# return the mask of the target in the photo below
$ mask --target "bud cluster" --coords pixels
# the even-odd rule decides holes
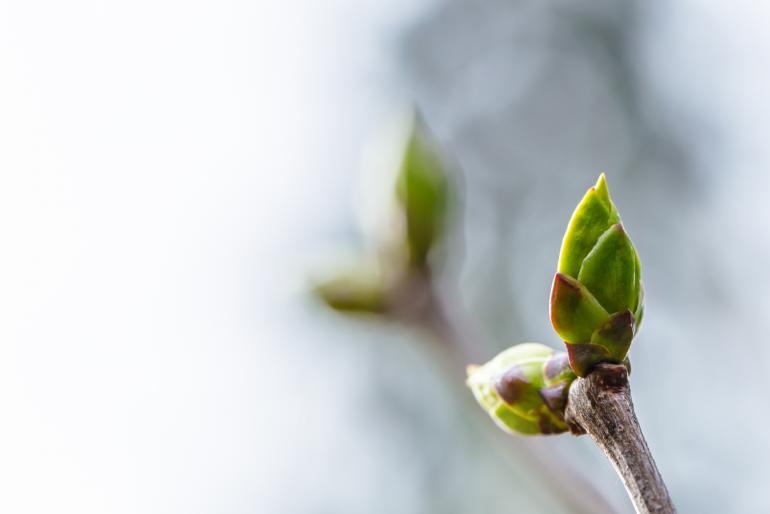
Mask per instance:
[[[528,435],[543,434],[559,434],[569,429],[564,421],[564,415],[569,387],[575,378],[566,354],[537,343],[523,343],[507,349],[482,366],[469,366],[467,384],[482,407],[500,427],[509,432]]]
[[[589,190],[574,212],[564,237],[550,300],[550,314],[553,328],[565,342],[572,367],[578,376],[585,376],[593,366],[601,362],[622,363],[625,359],[634,336],[642,320],[644,296],[639,258],[610,197],[605,178],[602,173],[596,185]]]

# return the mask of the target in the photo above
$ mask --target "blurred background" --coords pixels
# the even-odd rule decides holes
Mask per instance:
[[[457,364],[472,355],[482,360],[519,341],[538,341],[559,348],[547,315],[548,294],[562,235],[571,211],[601,170],[607,173],[610,189],[642,259],[647,296],[646,322],[632,349],[634,400],[649,443],[680,512],[767,512],[770,453],[766,329],[770,279],[764,265],[770,258],[770,145],[770,40],[767,8],[760,2],[630,1],[290,0],[282,2],[140,0],[133,2],[5,0],[0,7],[0,511],[11,513],[302,513],[631,512],[631,506],[610,465],[586,437],[514,438],[502,435],[473,403]],[[309,279],[339,248],[356,254],[372,236],[361,222],[362,156],[393,113],[414,101],[453,165],[457,207],[437,281],[468,346],[460,355],[420,326],[336,314],[309,295]],[[365,194],[389,196],[387,187]]]

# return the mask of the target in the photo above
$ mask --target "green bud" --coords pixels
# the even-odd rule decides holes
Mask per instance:
[[[313,293],[332,309],[342,312],[383,314],[387,309],[389,288],[382,276],[374,269],[367,267],[357,267],[344,270],[332,278],[320,281],[313,287]]]
[[[632,340],[639,327],[643,313],[643,291],[640,262],[635,249],[621,222],[620,217],[610,197],[604,174],[602,173],[596,185],[589,190],[573,214],[564,237],[551,295],[550,312],[553,327],[566,344],[571,365],[578,376],[585,376],[592,367],[601,362],[622,363],[626,357]]]
[[[446,215],[448,196],[448,179],[439,149],[419,115],[415,113],[398,178],[396,188],[396,197],[405,215],[406,221],[406,240],[410,265],[421,268],[426,266],[429,252],[442,234]]]
[[[422,290],[428,270],[428,257],[444,231],[449,191],[449,181],[439,150],[419,114],[413,111],[398,126],[398,138],[389,137],[377,142],[384,143],[377,165],[388,164],[376,178],[388,181],[370,190],[378,196],[364,203],[367,207],[382,202],[383,209],[374,208],[370,211],[371,233],[367,235],[373,243],[350,267],[344,268],[329,279],[316,281],[312,292],[331,308],[344,313],[360,313],[393,314],[394,302],[403,303],[404,291]],[[397,141],[398,147],[391,147]]]
[[[500,427],[509,432],[528,435],[561,433],[568,429],[564,421],[564,414],[569,386],[576,376],[571,369],[566,354],[537,343],[524,343],[512,347],[502,352],[482,366],[469,366],[467,384],[482,407]]]

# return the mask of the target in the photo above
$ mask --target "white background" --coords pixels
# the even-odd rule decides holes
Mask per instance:
[[[392,27],[418,11],[395,2],[323,2],[171,1],[108,2],[0,1],[0,513],[172,513],[264,512],[291,493],[294,454],[306,431],[301,382],[289,378],[303,368],[291,365],[282,307],[303,288],[306,240],[324,240],[315,231],[348,214],[348,192],[342,185],[353,175],[363,132],[390,98],[384,49]]]
[[[298,354],[296,341],[314,339],[291,310],[302,296],[312,248],[320,247],[340,225],[351,231],[349,194],[364,137],[388,109],[402,100],[389,53],[399,29],[431,6],[407,1],[303,0],[280,2],[154,0],[133,2],[0,0],[0,513],[233,513],[302,511],[300,481],[329,477],[315,486],[339,497],[360,495],[358,506],[371,500],[373,492],[334,479],[334,455],[322,455],[330,441],[346,437],[321,401],[342,393],[355,380],[333,370],[335,356]],[[767,14],[751,2],[707,5],[683,2],[672,8],[662,34],[657,66],[671,65],[671,91],[695,107],[711,109],[720,123],[721,155],[707,155],[716,213],[725,242],[714,256],[733,277],[735,319],[763,320],[767,304],[765,289],[750,286],[767,277],[755,264],[767,260],[767,197],[768,69]],[[765,478],[752,472],[757,462],[746,468],[740,500],[751,506]],[[703,87],[678,89],[676,62],[689,62]],[[737,441],[742,454],[767,455],[767,440]],[[768,420],[767,410],[754,403],[740,413],[760,426]],[[732,437],[732,420],[714,413],[725,434]],[[759,374],[752,374],[751,390],[766,390]],[[743,469],[743,462],[707,463]],[[752,340],[765,335],[753,325]],[[745,219],[751,229],[734,231]],[[315,359],[328,359],[320,373]]]

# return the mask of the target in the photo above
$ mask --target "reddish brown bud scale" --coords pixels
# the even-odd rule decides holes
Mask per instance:
[[[546,404],[550,411],[560,419],[563,419],[564,410],[565,410],[570,382],[563,382],[556,385],[542,388],[539,392],[541,397]]]
[[[524,434],[553,434],[568,430],[563,417],[569,385],[576,378],[563,351],[558,353],[543,345],[535,343],[523,343],[507,349],[482,366],[473,366],[468,368],[469,377],[467,382],[479,403],[500,426],[509,431]]]
[[[513,365],[495,380],[494,386],[501,399],[511,406],[524,397],[527,391],[531,387],[524,373],[523,369],[519,366]]]
[[[627,353],[634,335],[634,317],[630,310],[625,310],[614,315],[601,327],[592,335],[592,343],[601,345],[606,348],[611,356],[619,363]]]
[[[538,423],[540,430],[541,434],[546,435],[560,434],[566,431],[563,425],[556,423],[554,419],[544,415],[538,419]]]
[[[566,372],[571,371],[567,354],[563,352],[559,352],[554,354],[551,358],[549,358],[544,367],[544,377],[547,383],[550,383],[559,378]]]
[[[588,343],[575,344],[565,343],[571,366],[575,373],[581,377],[585,377],[593,366],[602,362],[606,362],[611,359],[610,355],[606,348],[596,344]]]

